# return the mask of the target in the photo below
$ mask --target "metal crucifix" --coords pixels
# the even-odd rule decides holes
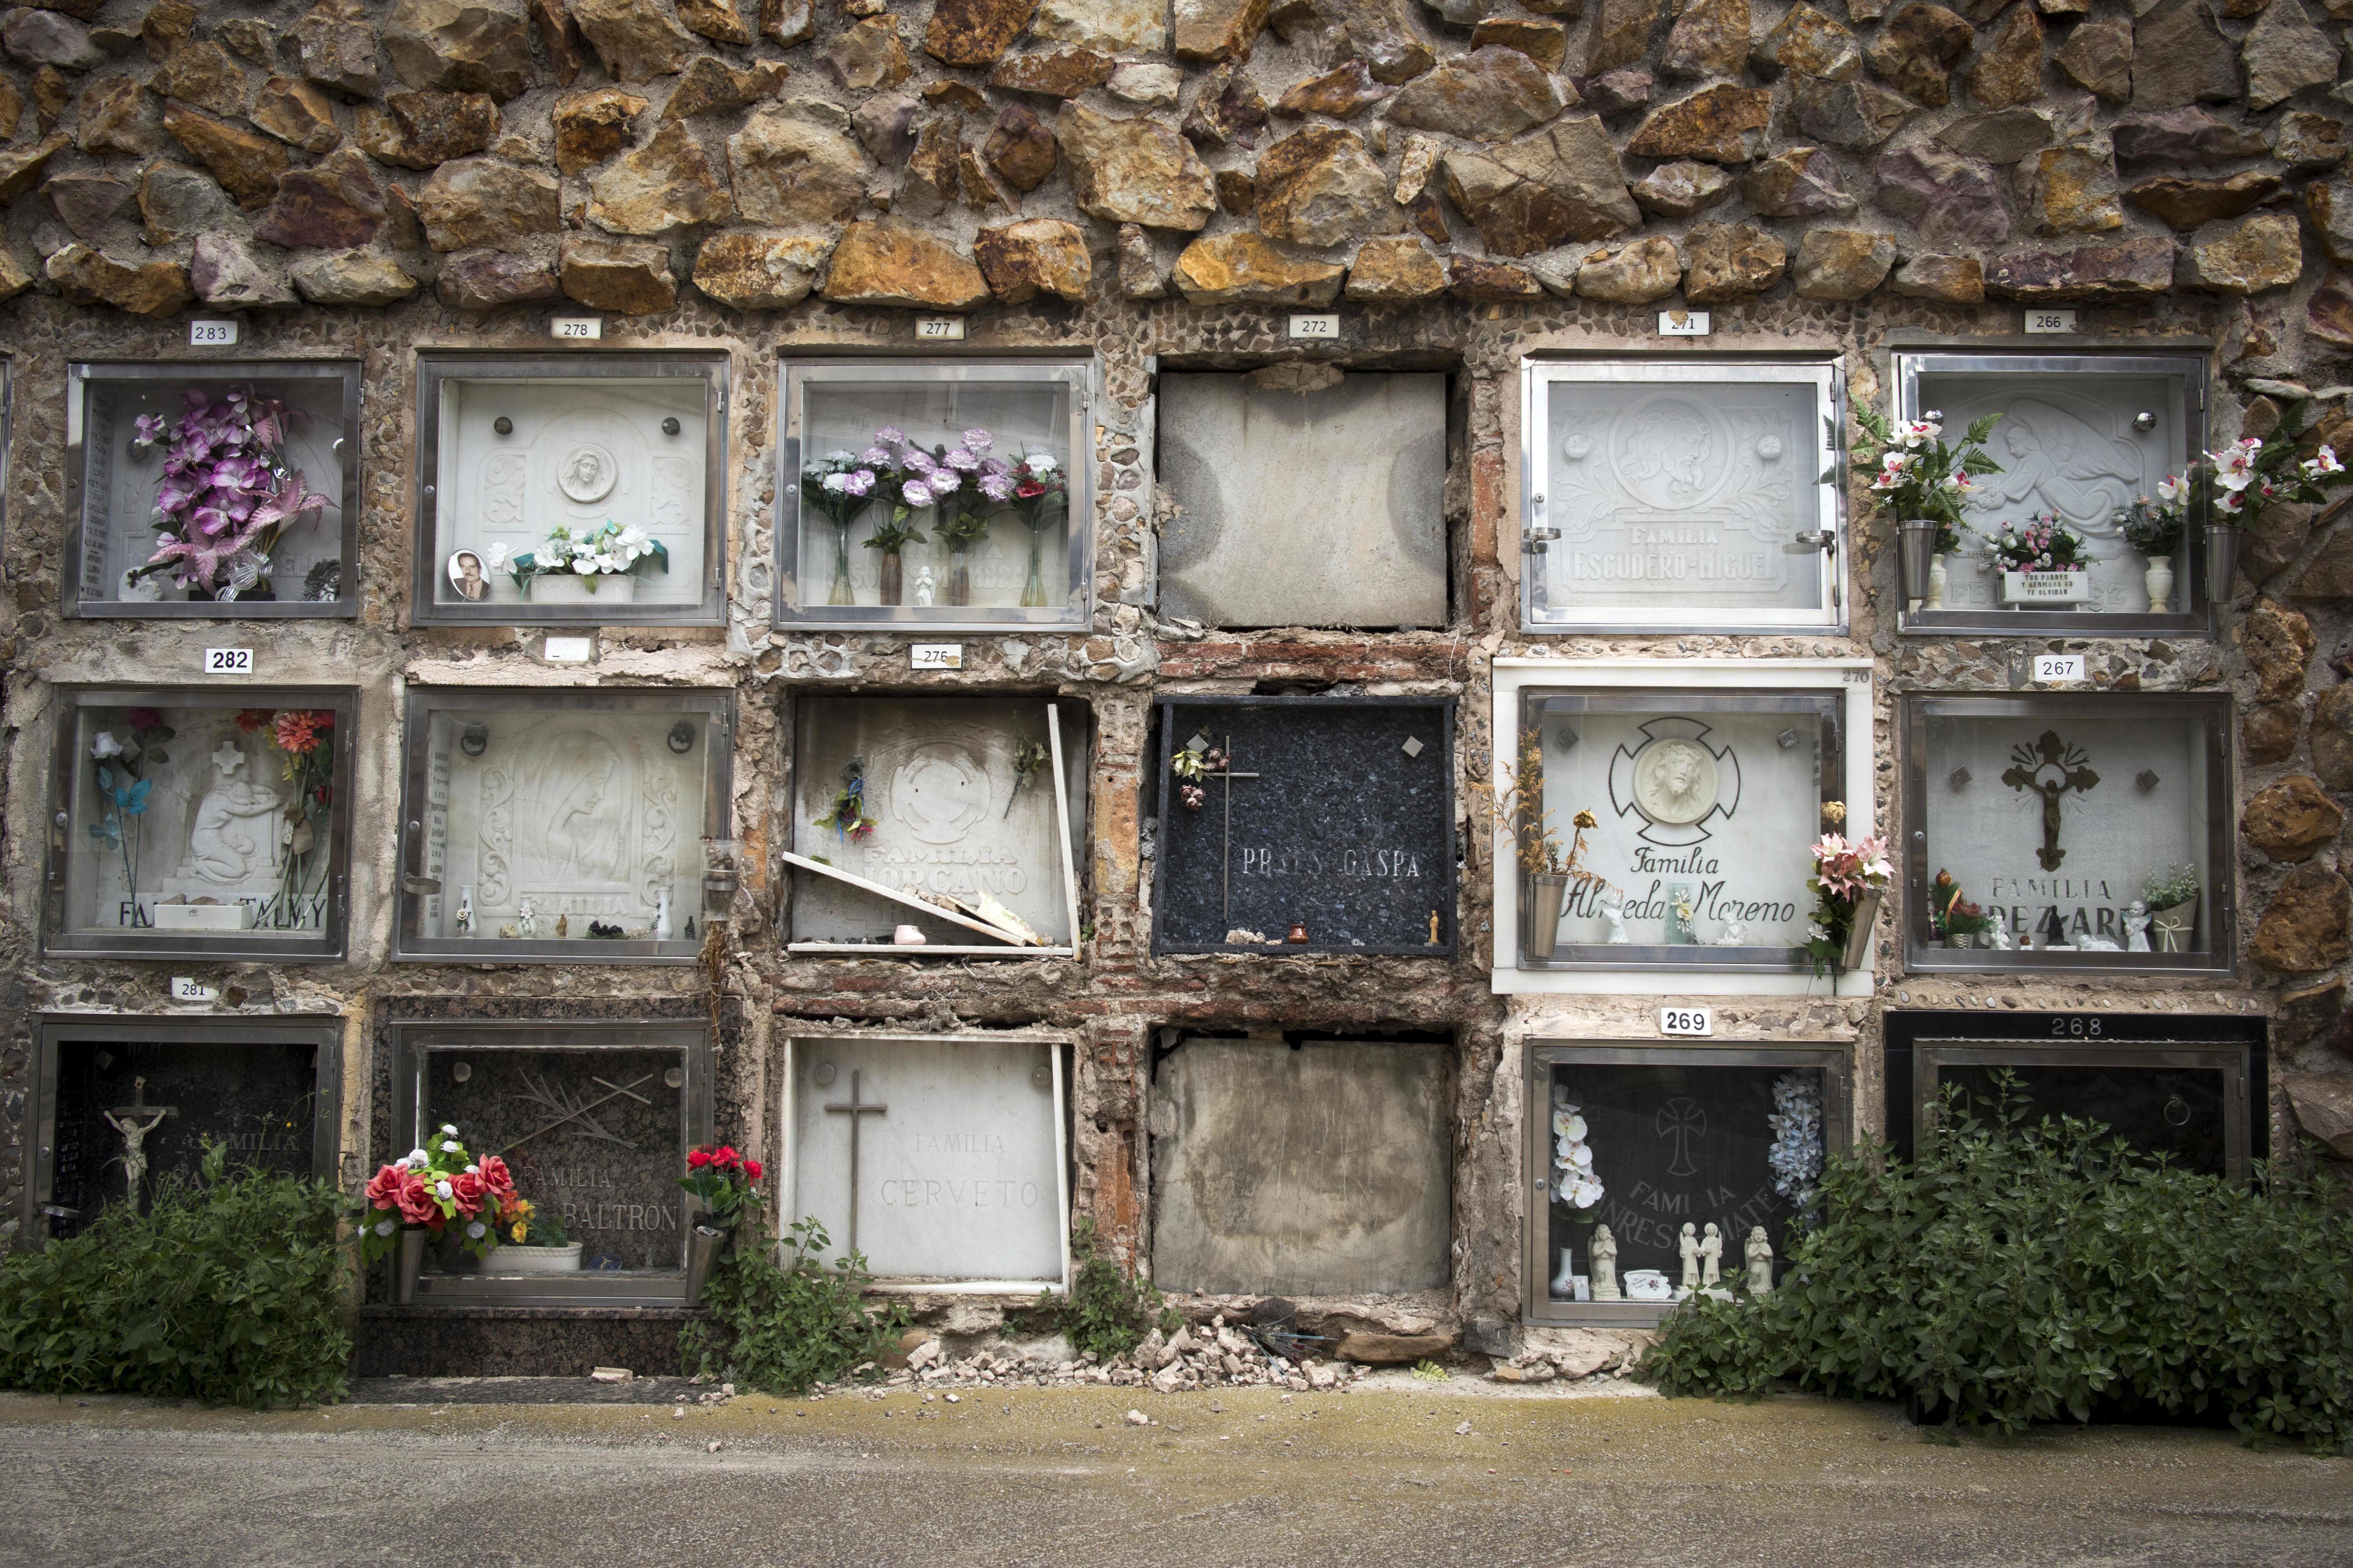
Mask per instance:
[[[2012,748],[2012,766],[2003,773],[2001,781],[2016,790],[2034,793],[2042,798],[2042,845],[2038,851],[2039,864],[2046,871],[2058,869],[2066,854],[2059,846],[2062,820],[2061,799],[2071,791],[2081,795],[2098,785],[2100,776],[2088,766],[2088,754],[2082,748],[2063,741],[2054,731],[2046,731],[2031,747],[2021,744]]]
[[[1236,779],[1256,781],[1261,776],[1256,773],[1236,772],[1232,766],[1234,755],[1230,733],[1225,737],[1222,752],[1226,765],[1215,775],[1225,782],[1221,791],[1222,837],[1221,868],[1221,923],[1230,931],[1232,924],[1230,907],[1231,862],[1230,854],[1230,782]]]
[[[851,1095],[849,1101],[825,1104],[822,1109],[828,1113],[846,1113],[849,1118],[849,1171],[848,1250],[856,1251],[858,1245],[858,1218],[860,1117],[864,1114],[887,1114],[887,1105],[882,1102],[860,1103],[861,1070],[853,1068]]]

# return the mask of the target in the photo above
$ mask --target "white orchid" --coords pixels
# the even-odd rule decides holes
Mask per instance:
[[[2169,505],[2185,499],[2190,487],[2188,479],[2169,476],[2158,484],[2157,495],[2159,501]]]

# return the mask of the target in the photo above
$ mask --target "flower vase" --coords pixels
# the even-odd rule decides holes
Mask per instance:
[[[834,570],[831,585],[827,603],[830,605],[850,605],[856,603],[850,571],[850,524],[847,518],[835,522]]]
[[[2229,601],[2234,591],[2240,541],[2240,529],[2227,524],[2209,521],[2204,530],[2206,559],[2207,599],[2217,604]]]
[[[584,575],[565,570],[530,577],[524,597],[533,605],[613,605],[632,604],[638,579],[633,574],[604,573]]]
[[[2158,615],[2170,614],[2169,601],[2175,579],[2169,554],[2147,556],[2144,581],[2148,601],[2148,613]]]
[[[394,1304],[403,1306],[414,1305],[423,1260],[430,1232],[426,1226],[411,1226],[401,1228],[397,1249],[392,1257],[393,1271],[392,1290]]]
[[[1559,923],[1563,916],[1568,879],[1566,874],[1536,873],[1529,874],[1527,891],[1528,923],[1523,941],[1527,957],[1537,960],[1550,959],[1556,948]]]
[[[881,552],[878,603],[884,605],[900,605],[902,601],[903,566],[902,552],[888,550]]]
[[[1882,891],[1875,889],[1864,892],[1855,903],[1846,940],[1836,967],[1842,973],[1859,970],[1870,957],[1874,927],[1882,898]]]
[[[964,539],[951,541],[944,603],[954,606],[967,606],[971,601],[970,541]]]
[[[1921,605],[1923,611],[1940,611],[1946,608],[1944,597],[1948,582],[1945,553],[1936,552],[1931,554],[1928,582],[1928,591]]]
[[[575,1242],[560,1247],[499,1245],[482,1262],[479,1270],[483,1275],[504,1276],[575,1273],[580,1270],[584,1244]]]
[[[690,1232],[685,1284],[685,1304],[690,1308],[699,1306],[712,1269],[733,1238],[733,1224],[713,1224],[707,1217],[698,1220]]]
[[[1027,577],[1020,600],[1021,607],[1045,607],[1049,603],[1042,579],[1041,556],[1044,530],[1032,528],[1029,552]]]
[[[1902,595],[1911,611],[1922,610],[1930,591],[1930,570],[1940,524],[1936,519],[1910,519],[1898,521],[1898,562]]]

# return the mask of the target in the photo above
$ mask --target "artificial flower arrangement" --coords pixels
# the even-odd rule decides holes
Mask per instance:
[[[1941,413],[1931,409],[1922,420],[1893,423],[1869,409],[1858,409],[1854,417],[1868,439],[1852,462],[1853,471],[1869,477],[1872,496],[1890,510],[1897,521],[1933,520],[1937,525],[1934,553],[1953,553],[1961,547],[1962,508],[1977,489],[1974,477],[2003,471],[1984,451],[1984,444],[2000,414],[1989,414],[1972,423],[1957,444],[1945,443]]]
[[[1525,875],[1567,876],[1574,889],[1608,886],[1606,879],[1582,867],[1583,833],[1598,827],[1598,818],[1588,810],[1580,809],[1572,817],[1573,839],[1566,855],[1550,823],[1551,814],[1542,809],[1544,776],[1540,732],[1531,730],[1522,733],[1517,764],[1505,771],[1505,787],[1494,795],[1493,813],[1498,823],[1509,826],[1515,837],[1519,867]]]
[[[1029,576],[1020,603],[1027,607],[1048,604],[1041,578],[1040,542],[1045,531],[1068,510],[1068,485],[1057,460],[1044,452],[1008,457],[994,452],[995,437],[986,427],[965,430],[957,445],[923,447],[897,426],[883,426],[862,452],[838,450],[803,467],[800,489],[805,500],[830,521],[836,531],[836,563],[829,605],[854,604],[847,554],[850,522],[877,499],[888,502],[891,510],[864,542],[882,553],[884,564],[880,603],[900,603],[899,558],[908,545],[928,542],[913,522],[916,512],[936,508],[934,531],[948,545],[952,557],[946,592],[949,604],[969,604],[970,578],[966,556],[972,545],[986,539],[994,515],[1011,510],[1031,532]]]
[[[2296,451],[2306,430],[2306,402],[2297,401],[2285,412],[2270,442],[2245,437],[2218,451],[2205,452],[2205,462],[2194,475],[2211,486],[2211,516],[2223,527],[2251,527],[2269,506],[2277,502],[2316,503],[2326,499],[2327,490],[2352,481],[2353,478],[2328,444],[2319,444],[2311,457],[2299,458]]]
[[[1996,534],[1984,535],[1988,557],[2000,570],[2010,573],[2084,573],[2091,562],[2085,539],[2052,513],[2033,514],[2025,525],[2004,524]]]
[[[1198,812],[1206,802],[1205,780],[1208,777],[1225,773],[1229,764],[1224,750],[1214,746],[1199,751],[1188,746],[1178,750],[1171,763],[1172,771],[1177,778],[1179,802],[1188,810]]]
[[[329,863],[327,838],[316,828],[332,800],[333,750],[331,742],[336,715],[332,710],[240,710],[236,722],[245,733],[263,732],[282,758],[281,776],[293,785],[292,798],[286,806],[283,893],[290,909],[295,897],[317,894],[324,887]]]
[[[179,586],[211,594],[223,602],[266,584],[272,552],[288,529],[322,514],[329,498],[308,489],[302,472],[285,462],[283,448],[291,413],[282,402],[259,396],[249,387],[215,396],[193,387],[183,392],[185,413],[176,422],[156,414],[136,419],[132,449],[135,457],[169,439],[154,511],[160,548],[148,562],[130,574],[133,580],[169,571]]]
[[[2113,514],[2112,521],[2130,547],[2145,557],[2169,557],[2179,549],[2185,533],[2191,480],[2185,477],[2169,476],[2158,484],[2156,497],[2142,496]]]
[[[844,840],[862,840],[872,833],[880,824],[864,810],[865,764],[862,758],[853,756],[844,766],[842,772],[844,783],[825,814],[815,819],[815,826],[831,828]]]
[[[498,1227],[508,1224],[519,1198],[507,1165],[498,1155],[471,1156],[459,1141],[457,1127],[445,1123],[418,1148],[381,1168],[364,1191],[368,1215],[363,1232],[364,1258],[370,1261],[391,1253],[403,1228],[424,1228],[437,1240],[454,1233],[463,1249],[477,1258],[485,1258],[499,1243]]]
[[[1834,830],[1847,816],[1842,803],[1826,803],[1822,814],[1832,828],[1810,847],[1814,868],[1807,884],[1816,894],[1816,907],[1809,921],[1807,941],[1803,945],[1817,977],[1833,965],[1841,964],[1862,910],[1889,885],[1893,873],[1883,836],[1850,843]]]
[[[1991,920],[1979,905],[1967,900],[1961,888],[1948,871],[1939,868],[1930,886],[1928,910],[1932,937],[1967,947],[1976,936],[1990,928]]]
[[[756,1185],[765,1173],[760,1161],[743,1156],[730,1145],[695,1147],[687,1156],[688,1173],[677,1181],[680,1188],[695,1197],[704,1213],[695,1223],[710,1229],[731,1228],[738,1223],[745,1208],[757,1201]]]
[[[669,565],[667,548],[639,529],[609,519],[597,528],[576,533],[561,523],[551,529],[547,541],[534,552],[521,552],[509,559],[503,543],[492,544],[485,553],[485,571],[507,571],[523,597],[528,598],[532,583],[541,577],[565,576],[578,579],[585,592],[595,594],[599,577],[636,574],[649,563],[666,574]]]
[[[111,730],[101,730],[92,738],[91,752],[97,789],[105,812],[100,820],[88,826],[92,840],[121,856],[127,897],[136,910],[139,855],[143,844],[143,825],[153,783],[141,770],[170,761],[164,744],[175,736],[157,709],[139,708],[127,710],[124,717],[129,737],[127,743]]]
[[[1590,1209],[1605,1195],[1605,1188],[1594,1168],[1594,1157],[1588,1142],[1588,1126],[1578,1104],[1560,1100],[1554,1105],[1550,1125],[1556,1140],[1554,1194],[1557,1200],[1581,1211]]]
[[[1017,743],[1013,756],[1014,778],[1002,817],[1008,818],[1013,805],[1020,794],[1050,760],[1047,746],[1033,738],[1025,737]]]
[[[567,1226],[560,1212],[518,1196],[502,1212],[500,1223],[506,1232],[506,1244],[550,1248],[561,1248],[570,1244]]]

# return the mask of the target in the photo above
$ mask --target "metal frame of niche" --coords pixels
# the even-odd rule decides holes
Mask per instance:
[[[1072,1287],[1074,1264],[1071,1246],[1072,1187],[1069,1089],[1075,1043],[1071,1036],[1053,1032],[1008,1031],[1004,1033],[971,1032],[929,1035],[886,1032],[786,1036],[784,1049],[776,1191],[779,1230],[799,1217],[796,1142],[799,1049],[838,1041],[869,1045],[900,1042],[930,1045],[1035,1043],[1046,1047],[1051,1062],[1058,1212],[1063,1264],[1060,1279],[1018,1280],[893,1277],[872,1279],[868,1289],[884,1294],[966,1295],[1050,1292],[1067,1294]],[[784,1242],[781,1237],[774,1244],[781,1258]],[[837,1247],[847,1247],[846,1238],[836,1238]]]
[[[38,1014],[33,1027],[35,1067],[26,1121],[34,1130],[36,1153],[20,1198],[22,1235],[37,1247],[47,1239],[44,1217],[54,1214],[54,1172],[59,1047],[69,1043],[312,1045],[315,1048],[312,1174],[332,1182],[339,1174],[344,1022],[339,1016],[194,1018],[141,1014]]]
[[[1738,1067],[1814,1068],[1823,1073],[1822,1126],[1826,1157],[1845,1150],[1852,1138],[1854,1047],[1834,1043],[1778,1045],[1761,1041],[1725,1040],[1720,1043],[1576,1043],[1531,1037],[1527,1042],[1524,1141],[1527,1201],[1522,1255],[1523,1321],[1536,1325],[1630,1328],[1656,1327],[1673,1308],[1673,1303],[1554,1302],[1546,1289],[1551,1279],[1548,1190],[1552,1167],[1549,1073],[1554,1065]],[[1726,1273],[1737,1266],[1727,1257]]]
[[[354,688],[216,684],[180,687],[64,685],[53,687],[57,729],[50,778],[49,816],[43,887],[42,952],[46,957],[195,961],[337,962],[347,956],[350,908],[349,889],[358,696]],[[332,828],[326,918],[317,936],[274,936],[250,930],[224,937],[184,932],[113,936],[70,932],[64,928],[69,848],[75,829],[70,804],[76,797],[76,774],[83,761],[76,734],[79,711],[88,707],[206,708],[232,711],[250,708],[332,709],[334,712],[334,778],[342,783],[329,807]]]
[[[1583,660],[1499,658],[1493,661],[1491,729],[1500,770],[1515,752],[1528,701],[1572,695],[1604,699],[1611,709],[1631,709],[1672,698],[1707,702],[1720,711],[1775,710],[1783,702],[1800,714],[1831,705],[1824,722],[1838,748],[1841,776],[1823,778],[1821,801],[1841,800],[1848,812],[1841,832],[1852,840],[1877,833],[1871,744],[1873,729],[1873,668],[1872,659],[1712,658]],[[1530,959],[1521,950],[1527,892],[1509,827],[1491,826],[1493,930],[1491,984],[1496,994],[1568,991],[1651,995],[1663,984],[1690,995],[1806,994],[1820,984],[1799,948],[1581,944],[1567,958]],[[1832,995],[1869,996],[1875,963],[1875,942],[1861,969],[1827,978]],[[1786,851],[1800,868],[1821,828],[1819,816],[1790,837]]]
[[[272,360],[236,359],[129,363],[77,360],[67,366],[66,464],[69,495],[79,500],[68,506],[62,559],[61,613],[69,618],[254,620],[355,618],[359,613],[358,546],[361,504],[361,424],[363,363],[356,358]],[[100,383],[185,382],[334,380],[342,384],[342,433],[335,440],[344,458],[338,500],[343,519],[338,550],[343,574],[337,599],[328,601],[294,599],[140,603],[83,597],[83,543],[91,507],[104,505],[104,498],[88,480],[88,401]],[[147,519],[124,521],[144,526]]]
[[[1898,862],[1905,885],[1905,968],[1910,972],[2125,973],[2208,981],[2234,975],[2237,943],[2230,693],[2180,692],[2038,693],[2000,697],[1907,692],[1897,699],[1898,755],[1905,829]],[[2176,718],[2202,717],[2209,721],[2205,910],[2211,935],[2207,954],[2182,954],[1928,948],[1927,898],[1932,852],[1925,829],[1928,771],[1927,724],[1932,718],[1995,718],[2080,715],[2114,716],[2136,710],[2151,725],[2162,725]]]
[[[1459,802],[1455,795],[1458,698],[1442,694],[1384,696],[1261,696],[1241,693],[1163,691],[1154,699],[1160,777],[1155,834],[1162,853],[1152,872],[1152,952],[1155,954],[1239,954],[1266,957],[1347,955],[1454,958],[1460,948],[1461,847],[1458,836]],[[1169,842],[1176,789],[1165,774],[1181,743],[1176,735],[1177,713],[1192,708],[1419,708],[1436,710],[1443,751],[1440,766],[1447,793],[1445,841],[1441,857],[1445,881],[1437,907],[1442,914],[1443,942],[1426,944],[1338,944],[1318,941],[1255,946],[1229,943],[1187,943],[1165,940],[1164,897],[1170,883],[1166,872],[1166,847]],[[1227,776],[1212,773],[1211,781]]]
[[[437,1053],[545,1050],[678,1050],[683,1068],[681,1132],[674,1168],[683,1176],[688,1151],[714,1139],[713,1050],[709,1027],[700,1024],[659,1020],[617,1021],[568,1019],[474,1022],[408,1020],[391,1022],[391,1149],[414,1149],[418,1127],[427,1120],[426,1071]],[[678,1269],[622,1276],[595,1270],[524,1276],[421,1275],[416,1305],[433,1308],[573,1306],[680,1308],[685,1305],[685,1253],[696,1201],[681,1190]]]
[[[2208,436],[2208,366],[2206,354],[2150,351],[2103,353],[1992,352],[1981,346],[1942,348],[1900,346],[1888,351],[1887,382],[1893,391],[1893,420],[1917,420],[1924,405],[1921,380],[1941,374],[2008,374],[2052,377],[2138,374],[2174,378],[2179,384],[2185,448],[2180,462],[2203,450]],[[2214,637],[2217,613],[2213,586],[2206,581],[2205,551],[2199,545],[2208,521],[2202,509],[2189,516],[2177,560],[2177,596],[2198,609],[2168,616],[2057,610],[2014,609],[1913,611],[1898,597],[1897,630],[1908,636],[2064,634],[2073,637]],[[1948,442],[1959,433],[1947,429]]]
[[[1098,359],[1063,354],[1033,358],[783,358],[776,372],[780,428],[777,447],[773,624],[780,627],[907,633],[1084,629],[1092,621],[1095,525],[1093,408],[1102,375]],[[1058,587],[1049,586],[1057,602],[1043,607],[995,606],[832,605],[799,603],[804,582],[818,589],[818,564],[802,573],[800,472],[803,461],[806,389],[814,383],[875,380],[954,384],[1064,384],[1069,389],[1069,479],[1067,579]]]
[[[562,938],[436,937],[418,934],[419,900],[441,889],[424,873],[429,727],[434,712],[445,709],[502,710],[521,715],[574,712],[649,712],[704,719],[705,759],[701,828],[691,844],[699,858],[701,838],[730,838],[720,827],[732,822],[733,742],[734,732],[734,695],[732,689],[684,688],[515,689],[411,685],[407,687],[403,721],[398,917],[395,922],[392,960],[404,963],[692,963],[699,961],[702,940]]]
[[[1790,357],[1677,355],[1565,359],[1531,357],[1523,361],[1520,468],[1520,625],[1523,632],[1537,635],[1697,632],[1762,635],[1798,632],[1839,635],[1848,630],[1850,542],[1845,493],[1847,380],[1841,357],[1818,353]],[[1820,466],[1808,478],[1818,493],[1815,528],[1794,535],[1781,548],[1803,545],[1816,555],[1820,574],[1819,610],[1728,609],[1716,620],[1684,611],[1612,610],[1603,606],[1539,606],[1536,562],[1561,537],[1556,524],[1538,521],[1539,513],[1551,517],[1545,498],[1552,489],[1547,395],[1552,384],[1582,382],[1622,384],[1630,389],[1734,382],[1810,384],[1816,390],[1815,416],[1826,439],[1811,450]]]
[[[786,952],[796,954],[862,956],[897,960],[994,958],[1035,959],[1077,957],[1082,943],[1075,860],[1071,844],[1068,784],[1059,701],[1039,698],[1045,710],[1053,780],[1056,838],[1070,939],[1066,943],[1037,947],[1018,944],[1011,935],[977,920],[789,848],[778,850],[779,858],[792,870],[828,879],[895,905],[994,939],[990,944],[885,946],[879,943],[786,939]],[[998,697],[997,692],[964,691],[952,694],[926,692],[897,694],[916,697]],[[871,691],[841,694],[839,700],[889,700],[895,694]],[[790,912],[780,914],[779,929],[789,931]],[[1026,693],[1005,693],[1004,700],[1024,700]]]
[[[415,625],[537,626],[561,628],[630,625],[713,626],[723,624],[728,542],[731,358],[724,350],[661,350],[496,352],[427,349],[417,353],[417,542],[412,567],[409,620]],[[437,598],[444,556],[438,502],[443,384],[536,377],[565,380],[593,379],[631,380],[701,379],[705,388],[703,584],[700,600],[607,606],[596,604],[534,607],[529,604],[446,604]]]
[[[1884,1131],[1900,1157],[1910,1159],[1931,1123],[1940,1069],[1949,1067],[2103,1067],[2220,1072],[2223,1077],[2225,1176],[2243,1185],[2253,1178],[2253,1162],[2268,1155],[2269,1088],[2268,1020],[2258,1015],[2001,1011],[1983,1014],[1893,1008],[1884,1015],[1882,1084]]]

